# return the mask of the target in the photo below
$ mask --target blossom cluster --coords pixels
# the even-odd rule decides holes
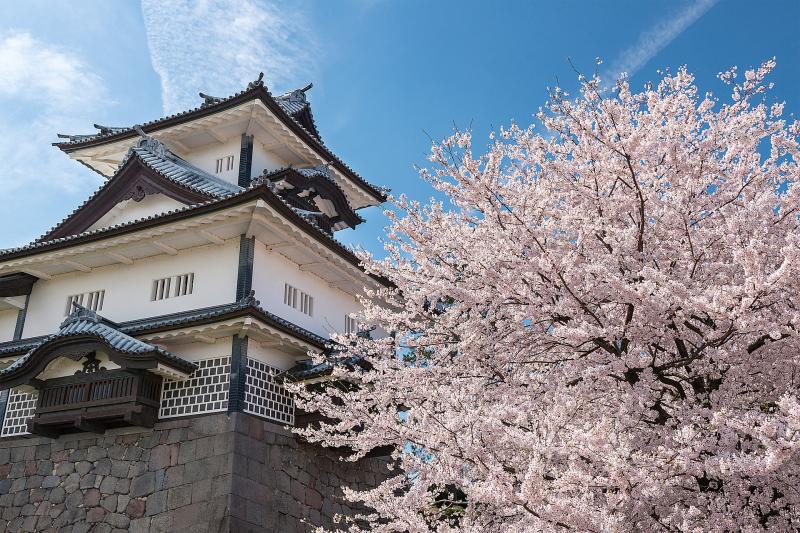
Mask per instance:
[[[773,60],[739,78],[735,69],[719,76],[732,90],[725,102],[698,89],[694,78],[684,67],[635,93],[624,78],[609,89],[596,77],[581,80],[577,96],[555,87],[533,126],[500,129],[483,155],[473,152],[471,132],[460,131],[432,147],[431,167],[422,174],[447,200],[422,204],[401,197],[394,199],[385,260],[363,255],[367,270],[391,281],[393,288],[369,294],[361,320],[388,335],[338,337],[348,356],[361,357],[366,364],[337,367],[327,386],[299,390],[299,406],[323,415],[323,422],[300,431],[311,440],[350,450],[353,461],[378,448],[393,449],[391,475],[374,490],[345,492],[371,510],[343,528],[383,532],[474,531],[719,531],[794,530],[800,527],[800,310],[799,155],[800,124],[784,117],[782,104],[771,101],[767,79]]]

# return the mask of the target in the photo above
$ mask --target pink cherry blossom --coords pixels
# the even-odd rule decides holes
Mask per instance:
[[[723,100],[701,92],[685,67],[636,93],[625,78],[608,90],[598,78],[582,79],[577,98],[555,88],[533,126],[504,128],[491,138],[486,154],[475,154],[471,132],[459,132],[432,147],[431,167],[421,173],[448,200],[424,205],[399,196],[390,215],[386,260],[363,255],[366,269],[391,281],[397,289],[369,294],[360,320],[392,335],[337,338],[351,355],[363,357],[372,367],[338,366],[328,387],[299,391],[298,405],[330,421],[299,431],[312,441],[352,450],[351,461],[381,446],[394,450],[391,476],[373,490],[346,490],[346,496],[369,507],[359,521],[341,524],[349,531],[405,532],[494,531],[786,531],[800,529],[800,297],[798,152],[800,124],[783,117],[783,104],[772,100],[766,78],[776,63],[772,60],[738,78],[735,69],[720,75],[732,94]]]

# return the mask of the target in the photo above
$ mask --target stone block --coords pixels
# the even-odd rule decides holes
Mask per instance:
[[[71,474],[75,471],[75,464],[71,462],[59,462],[55,468],[55,474],[59,476],[63,476]]]
[[[160,514],[167,510],[167,491],[162,491],[149,495],[146,500],[146,508],[145,513],[147,516],[151,516]]]
[[[178,465],[171,467],[167,468],[165,472],[165,476],[163,488],[167,489],[184,484],[184,465]]]
[[[100,446],[92,445],[87,451],[87,455],[86,459],[91,462],[94,462],[102,458],[107,457],[108,453],[106,448]]]
[[[125,512],[129,517],[134,518],[139,518],[145,515],[146,504],[145,500],[139,499],[131,499],[127,504],[125,508]],[[152,499],[155,496],[151,496]]]
[[[173,445],[162,445],[155,446],[150,452],[149,463],[148,469],[152,471],[166,468],[174,463],[175,457],[174,452],[176,447]]]
[[[182,528],[196,524],[203,523],[207,520],[204,504],[191,504],[178,508],[171,512],[173,526]]]
[[[191,441],[187,442],[181,442],[178,457],[178,464],[185,464],[190,462],[195,461],[196,455],[196,441]]]
[[[102,458],[94,462],[93,473],[105,476],[111,474],[111,460],[107,458]]]
[[[192,486],[192,503],[197,503],[210,500],[211,496],[212,480],[210,479],[206,479],[195,482]]]
[[[44,476],[53,475],[53,463],[48,460],[42,460],[37,463],[36,472],[39,475]]]
[[[117,504],[117,495],[107,495],[101,499],[100,505],[109,512],[112,513],[116,512]]]
[[[79,484],[79,488],[84,489],[94,487],[97,477],[95,474],[88,474],[81,477]]]
[[[61,480],[60,476],[50,475],[43,478],[41,486],[44,488],[52,488],[57,486],[60,484]]]
[[[61,487],[54,487],[51,491],[48,497],[49,501],[54,504],[58,504],[63,503],[66,497],[66,491]]]
[[[87,521],[91,523],[102,522],[107,514],[105,509],[101,507],[93,507],[87,511],[86,516]]]
[[[131,497],[145,496],[151,493],[155,490],[155,472],[147,472],[133,479],[131,483],[130,494]]]
[[[65,500],[65,504],[68,509],[76,509],[79,507],[83,506],[83,494],[79,491],[75,491],[67,496]]]
[[[118,480],[117,478],[110,476],[105,476],[99,486],[100,492],[104,494],[111,494],[115,492]]]
[[[41,487],[42,481],[43,481],[43,477],[39,475],[34,475],[27,478],[26,487],[28,489]]]
[[[168,510],[176,509],[191,504],[192,485],[184,485],[170,489],[169,488],[167,499]]]
[[[98,506],[101,498],[101,494],[99,490],[95,488],[92,488],[87,490],[83,497],[83,506],[87,508]]]
[[[105,522],[115,528],[122,529],[127,529],[130,524],[130,518],[124,514],[116,513],[111,513],[106,516]]]
[[[11,478],[22,478],[25,474],[24,470],[25,470],[25,463],[14,463],[12,466],[8,475]]]
[[[37,463],[34,461],[26,461],[24,464],[24,475],[29,476],[35,474],[37,470]]]
[[[111,459],[111,466],[110,475],[118,478],[125,477],[129,476],[130,466],[130,462],[125,460]]]
[[[124,478],[118,480],[115,488],[115,492],[125,494],[129,492],[131,483],[130,479]]]
[[[131,521],[129,525],[129,533],[148,533],[151,529],[151,522],[149,516],[144,518],[139,518]]]
[[[130,503],[131,499],[129,496],[120,494],[117,498],[117,509],[116,507],[117,512],[125,512],[128,504]]]
[[[93,466],[91,462],[85,461],[80,461],[75,464],[75,471],[81,476],[85,475],[89,473]]]
[[[304,502],[306,497],[306,490],[305,486],[300,483],[300,482],[296,480],[292,480],[291,485],[291,494],[293,498],[299,502]]]
[[[28,503],[29,502],[30,492],[28,491],[21,491],[14,494],[13,505],[19,507]]]
[[[152,517],[151,522],[151,530],[155,533],[163,533],[172,532],[172,518],[171,514],[163,514],[156,517]]]

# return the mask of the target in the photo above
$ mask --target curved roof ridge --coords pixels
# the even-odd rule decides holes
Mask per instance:
[[[246,96],[266,96],[280,111],[291,124],[308,136],[306,140],[310,142],[311,148],[318,152],[320,156],[337,164],[341,172],[376,199],[382,202],[387,199],[388,189],[371,184],[367,181],[328,148],[314,131],[305,126],[282,105],[280,100],[282,95],[275,96],[268,90],[263,81],[263,72],[258,79],[250,83],[246,89],[227,97],[211,97],[204,94],[204,104],[191,109],[142,123],[138,127],[157,129],[164,126],[168,123],[194,114],[212,112],[217,108],[227,105],[238,99],[244,100]],[[70,139],[65,142],[52,143],[57,147],[68,152],[74,149],[78,149],[84,144],[90,144],[95,141],[110,140],[116,137],[125,138],[135,131],[132,126],[121,130],[108,130],[110,133],[91,136],[59,136]],[[309,118],[316,131],[316,126],[308,106]]]

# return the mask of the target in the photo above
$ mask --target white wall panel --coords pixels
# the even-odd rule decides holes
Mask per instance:
[[[275,251],[268,251],[263,243],[257,242],[256,246],[253,279],[253,288],[263,308],[319,335],[328,337],[331,331],[344,332],[345,315],[360,310],[360,306],[355,297],[339,289],[329,286],[327,282],[308,272],[301,271],[297,265]],[[314,297],[314,309],[313,316],[309,316],[283,303],[284,289],[285,282]]]
[[[135,261],[132,265],[117,265],[99,268],[87,273],[80,272],[57,276],[50,280],[41,280],[34,285],[22,337],[54,333],[64,318],[66,299],[69,295],[103,289],[105,293],[101,315],[118,322],[233,302],[236,288],[239,240],[232,239],[221,245],[210,245],[182,251],[175,256],[163,255]],[[165,277],[194,271],[194,289],[192,294],[158,301],[150,301],[153,280]]]
[[[5,342],[13,339],[13,335],[15,330],[18,313],[18,309],[10,309],[1,311],[0,312],[0,342]]]
[[[147,196],[139,202],[128,200],[119,203],[96,222],[89,229],[96,229],[103,228],[136,220],[163,213],[184,207],[185,205],[165,195],[159,193]]]

